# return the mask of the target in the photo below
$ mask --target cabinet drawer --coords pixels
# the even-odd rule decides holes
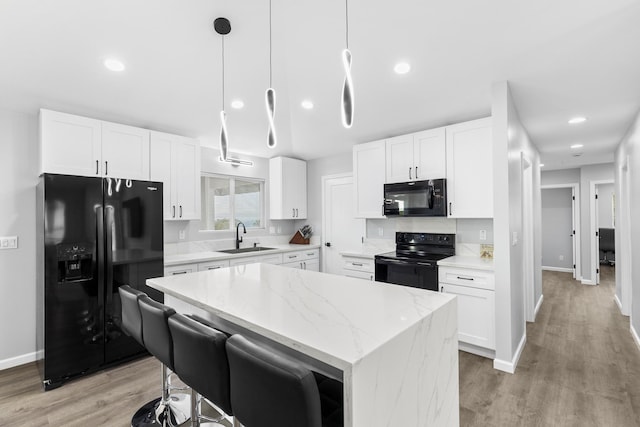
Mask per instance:
[[[244,265],[261,262],[262,257],[258,256],[253,256],[251,257],[245,257],[233,259],[230,260],[230,266]]]
[[[494,273],[490,271],[451,267],[441,267],[439,269],[439,282],[444,283],[454,284],[462,286],[492,290],[495,288]]]
[[[373,259],[361,258],[357,257],[343,256],[343,262],[344,260],[343,268],[346,270],[366,272],[373,273],[375,270],[375,263]]]
[[[198,271],[198,266],[195,264],[187,264],[183,265],[178,265],[164,268],[164,276],[169,276],[185,274],[192,273]]]
[[[314,249],[295,251],[283,253],[283,262],[288,263],[286,262],[302,261],[312,259],[319,258],[319,248]]]
[[[229,260],[222,260],[218,261],[213,261],[201,263],[198,264],[198,271],[205,271],[217,269],[230,266],[230,264]]]
[[[282,264],[283,260],[282,254],[273,254],[269,255],[262,255],[259,262],[267,264],[273,264],[278,265]]]
[[[345,269],[343,272],[344,276],[353,278],[366,279],[364,280],[374,281],[374,273],[372,272],[349,270]]]

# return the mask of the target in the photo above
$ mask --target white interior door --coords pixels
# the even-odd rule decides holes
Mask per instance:
[[[361,247],[364,235],[365,219],[354,218],[353,187],[353,176],[323,176],[323,272],[342,275],[343,269],[340,252],[357,249]]]
[[[573,278],[576,279],[576,265],[577,245],[576,230],[577,224],[576,217],[577,213],[576,206],[576,188],[571,186],[572,198],[572,229],[571,233],[572,241],[572,266],[573,264],[572,272]]]
[[[593,209],[594,215],[594,219],[596,236],[595,241],[595,251],[592,255],[592,259],[594,259],[595,271],[595,284],[600,284],[599,251],[599,231],[598,224],[599,226],[598,215],[598,186],[596,185],[594,190],[595,192],[595,202],[594,200],[595,208]]]

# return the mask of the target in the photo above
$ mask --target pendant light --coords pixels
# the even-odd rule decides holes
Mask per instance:
[[[354,106],[354,101],[353,84],[351,74],[352,55],[349,49],[348,4],[348,0],[345,0],[345,12],[346,34],[346,47],[342,52],[342,60],[345,76],[342,92],[342,123],[345,128],[351,128],[353,122]]]
[[[228,143],[228,136],[226,123],[225,100],[224,69],[224,36],[230,33],[231,29],[230,23],[228,19],[221,17],[214,20],[214,27],[217,33],[221,35],[222,45],[222,108],[220,112],[220,118],[221,126],[219,142],[221,158],[223,161],[227,161]]]
[[[271,0],[269,0],[269,87],[266,91],[265,96],[265,102],[269,124],[268,137],[268,148],[274,148],[277,144],[274,120],[276,103],[276,94],[273,88],[272,79],[272,11]]]

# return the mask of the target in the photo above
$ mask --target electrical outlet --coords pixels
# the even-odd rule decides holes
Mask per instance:
[[[186,236],[185,230],[180,230],[179,233],[179,238],[180,240],[184,240]]]
[[[559,260],[562,261],[564,260],[564,256],[563,255],[559,255]]]
[[[480,230],[479,234],[479,238],[481,241],[485,241],[487,238],[487,234],[486,230]]]
[[[383,237],[384,235],[384,229],[382,227],[378,227],[378,235],[379,237]]]
[[[0,237],[0,249],[17,249],[18,247],[18,237],[16,236],[10,236],[8,237]]]
[[[281,234],[282,230],[280,225],[278,225],[277,228],[277,233],[280,234]]]

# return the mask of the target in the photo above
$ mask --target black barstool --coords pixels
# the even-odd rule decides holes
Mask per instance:
[[[189,395],[171,393],[171,383],[169,370],[174,371],[173,354],[173,343],[168,323],[168,319],[175,314],[175,310],[156,301],[147,296],[143,296],[138,299],[142,320],[143,339],[146,349],[162,363],[162,397],[159,405],[155,410],[155,420],[163,426],[178,426],[189,419],[190,403]]]
[[[144,347],[142,321],[139,304],[139,299],[144,296],[148,296],[144,293],[127,285],[118,287],[121,302],[122,312],[121,316],[122,320],[122,328],[125,333],[133,338]],[[162,426],[156,420],[156,410],[163,398],[159,397],[143,405],[134,415],[131,422],[131,427],[141,427]]]
[[[226,346],[230,369],[231,395],[231,404],[235,419],[246,427],[330,427],[343,427],[342,383],[315,373],[295,361],[253,343],[240,335],[234,335],[227,340]]]
[[[232,412],[230,397],[229,368],[225,345],[228,336],[222,332],[181,314],[177,314],[169,317],[169,326],[173,340],[174,362],[175,372],[185,384],[192,388],[191,403],[191,426],[199,426],[210,423],[202,423],[202,421],[209,421],[219,425],[220,421],[231,418]],[[201,404],[202,397],[208,400],[218,411],[221,415],[217,418],[210,418],[202,415]]]

